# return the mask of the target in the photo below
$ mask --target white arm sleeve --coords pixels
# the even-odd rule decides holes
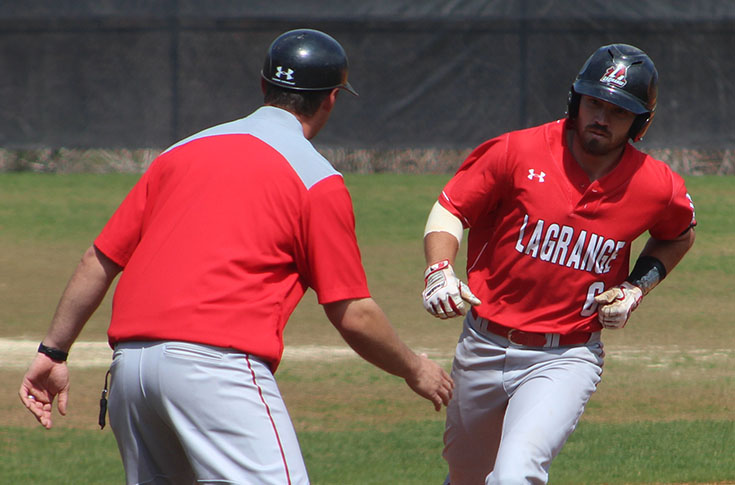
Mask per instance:
[[[427,220],[424,233],[424,237],[428,234],[434,232],[446,232],[454,236],[460,245],[462,240],[464,229],[461,221],[446,209],[437,201],[432,208]]]

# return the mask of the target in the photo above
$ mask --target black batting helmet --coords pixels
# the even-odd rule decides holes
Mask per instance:
[[[578,113],[580,96],[585,95],[593,97],[609,102],[637,114],[628,136],[634,141],[638,141],[644,136],[655,114],[658,79],[658,73],[652,61],[645,52],[636,47],[625,44],[611,44],[599,48],[587,59],[570,89],[567,113],[570,118],[576,117]]]
[[[337,88],[344,89],[354,95],[358,95],[348,81],[348,59],[343,47],[333,38],[327,34],[317,30],[307,29],[298,29],[283,33],[274,40],[269,47],[261,74],[263,78],[269,83],[289,89],[305,91],[323,90]]]

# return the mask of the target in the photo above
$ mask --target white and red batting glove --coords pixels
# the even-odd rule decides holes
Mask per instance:
[[[424,273],[425,283],[425,288],[422,293],[424,306],[427,311],[436,317],[444,319],[466,314],[469,307],[467,303],[471,305],[478,305],[482,302],[472,293],[468,286],[457,278],[451,265],[448,260],[443,260],[429,266]]]
[[[598,319],[604,328],[623,328],[627,322],[631,313],[639,304],[643,296],[642,290],[638,287],[626,281],[620,285],[614,287],[607,290],[595,297],[595,301],[600,305],[598,309]]]

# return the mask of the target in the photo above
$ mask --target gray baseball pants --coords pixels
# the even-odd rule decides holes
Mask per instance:
[[[196,483],[239,484],[308,484],[309,480],[294,429],[274,378],[268,366],[257,358],[234,350],[182,342],[126,342],[116,346],[113,356],[109,397],[110,424],[118,443],[128,484],[189,484]]]
[[[443,456],[448,463],[450,472],[446,482],[455,485],[522,485],[547,483],[549,466],[575,428],[587,403],[601,379],[604,352],[597,332],[587,344],[566,347],[536,348],[518,346],[499,336],[478,331],[478,321],[469,313],[457,346],[451,375],[455,383],[454,395],[447,409]]]

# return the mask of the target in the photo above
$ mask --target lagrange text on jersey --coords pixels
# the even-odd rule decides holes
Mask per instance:
[[[593,233],[589,234],[586,230],[580,230],[571,226],[554,223],[547,224],[542,218],[536,221],[533,231],[529,230],[529,214],[525,214],[515,247],[518,252],[540,260],[582,271],[593,272],[597,274],[608,273],[611,269],[610,264],[617,256],[619,251],[626,245],[627,241],[618,241]]]

